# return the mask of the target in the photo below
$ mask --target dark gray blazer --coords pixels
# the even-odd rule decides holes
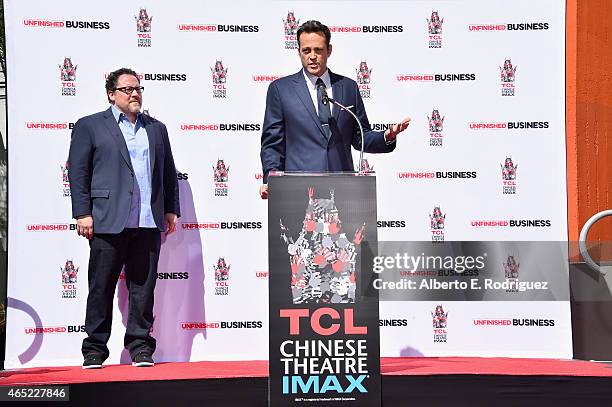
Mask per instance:
[[[68,164],[73,217],[92,214],[94,225],[94,233],[120,233],[124,228],[128,218],[134,186],[134,172],[126,144],[118,124],[110,109],[81,118],[76,122],[72,132]],[[143,114],[142,117],[149,140],[149,152],[151,164],[151,207],[155,222],[160,231],[165,231],[165,213],[174,213],[180,216],[179,194],[177,176],[166,127],[162,122]]]

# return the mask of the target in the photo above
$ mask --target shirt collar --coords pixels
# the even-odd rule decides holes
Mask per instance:
[[[311,84],[313,88],[316,88],[316,82],[319,77],[316,76],[311,74],[304,69],[303,70],[304,75],[307,82]],[[326,70],[320,78],[322,79],[326,87],[327,88],[331,88],[331,81],[329,71],[329,69],[326,69]]]
[[[113,104],[111,104],[111,110],[115,119],[117,123],[119,123],[124,119],[128,120],[127,119],[126,115],[122,112]],[[136,122],[137,124],[140,120],[142,124],[142,114],[140,111],[137,115],[137,116]]]

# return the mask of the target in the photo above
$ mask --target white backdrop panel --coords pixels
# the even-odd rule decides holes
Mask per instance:
[[[82,116],[108,108],[103,84],[106,73],[125,65],[142,74],[145,109],[168,126],[180,180],[182,215],[178,231],[163,243],[156,294],[154,335],[158,340],[157,361],[267,359],[267,205],[256,195],[261,179],[259,148],[267,88],[272,78],[292,74],[300,68],[297,50],[286,48],[283,21],[291,11],[300,22],[316,18],[333,28],[330,69],[354,79],[362,60],[371,70],[370,95],[364,99],[371,123],[379,127],[411,115],[412,121],[393,154],[367,157],[378,173],[378,220],[399,220],[402,227],[379,228],[379,240],[430,240],[429,216],[437,204],[446,215],[445,240],[567,240],[565,165],[564,1],[552,0],[515,0],[510,7],[502,0],[404,1],[156,1],[110,0],[100,3],[37,0],[5,0],[8,75],[9,177],[9,295],[12,304],[7,317],[7,367],[79,364],[87,288],[88,244],[71,230],[70,203],[62,177],[69,146],[71,124]],[[381,355],[571,357],[571,326],[568,302],[508,303],[444,303],[454,317],[446,344],[432,343],[431,314],[436,304],[425,302],[389,302],[381,304],[381,319],[406,319],[407,327],[381,328]],[[523,327],[484,330],[471,324],[472,320],[492,316],[500,318],[540,318],[556,320],[554,328],[536,330]],[[116,299],[110,363],[128,359],[122,351],[126,286],[120,280]],[[471,221],[548,219],[550,227],[473,227]],[[500,165],[510,156],[517,167],[516,193],[503,195]],[[231,268],[227,295],[216,294],[213,265],[222,257]],[[515,96],[503,96],[499,69],[508,58],[516,69]],[[135,18],[143,7],[151,19],[150,47],[139,47]],[[226,196],[216,196],[212,169],[220,159],[230,167]],[[427,20],[435,9],[443,19],[440,48],[430,48]],[[544,128],[508,129],[471,129],[470,123],[506,123],[511,122],[547,123]],[[475,178],[431,179],[407,178],[405,174],[440,171],[475,172]],[[227,70],[224,98],[214,98],[211,70],[219,60]],[[444,117],[441,146],[431,146],[428,122],[434,108]],[[467,74],[470,80],[426,81],[405,80],[408,75]],[[75,81],[60,81],[60,67],[67,56],[77,68]],[[79,270],[76,283],[63,284],[61,270],[70,259]],[[476,31],[469,27],[490,25],[507,29]],[[530,24],[525,30],[508,30],[509,24]],[[154,74],[175,74],[166,80],[150,80]],[[219,26],[241,28],[240,32],[219,31]],[[74,96],[62,96],[62,89],[76,89]],[[214,27],[215,31],[197,30],[193,27]],[[568,270],[558,270],[565,279]],[[363,32],[369,28],[384,32]]]

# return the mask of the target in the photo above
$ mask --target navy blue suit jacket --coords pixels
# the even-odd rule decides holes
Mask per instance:
[[[93,215],[94,233],[120,233],[124,228],[128,218],[134,187],[134,172],[126,144],[118,124],[110,109],[82,118],[76,122],[72,132],[68,164],[73,216]],[[149,150],[151,174],[151,208],[155,222],[160,231],[165,231],[165,213],[174,213],[180,216],[179,195],[177,176],[166,127],[163,123],[143,114],[142,117],[149,140]]]
[[[360,151],[361,139],[358,125],[350,115],[333,105],[330,122],[331,136],[326,137],[308,89],[302,69],[297,73],[277,80],[271,83],[268,89],[261,142],[261,158],[265,184],[269,171],[297,171],[316,172],[339,171],[354,171],[351,146]],[[333,98],[345,106],[353,106],[352,110],[360,120],[365,132],[364,152],[373,153],[384,153],[394,151],[396,143],[386,144],[383,131],[379,132],[371,130],[363,102],[356,82],[346,77],[334,74],[330,70]]]

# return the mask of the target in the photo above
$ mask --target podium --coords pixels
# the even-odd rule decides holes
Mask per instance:
[[[378,293],[372,286],[373,275],[372,264],[377,248],[376,181],[374,174],[338,173],[271,173],[268,178],[269,318],[269,406],[309,405],[342,406],[380,406],[380,351]]]

